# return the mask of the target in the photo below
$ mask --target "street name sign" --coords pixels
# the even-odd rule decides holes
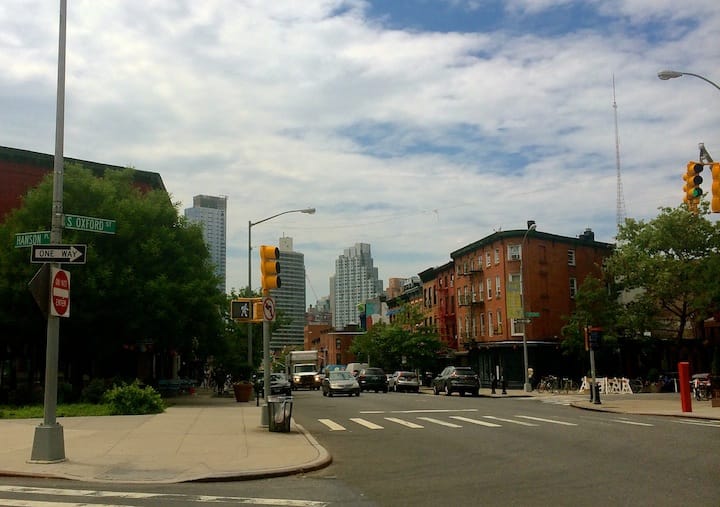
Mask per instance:
[[[110,234],[115,234],[116,230],[116,221],[107,219],[65,214],[64,217],[64,228],[92,232],[96,232]]]
[[[70,309],[70,272],[59,269],[51,269],[52,286],[51,291],[51,300],[50,311],[51,315],[61,317],[69,317]]]
[[[531,318],[536,318],[540,317],[540,313],[538,312],[525,312],[525,316]]]
[[[36,244],[51,244],[51,231],[38,231],[34,232],[19,233],[15,235],[15,248],[30,247]]]
[[[63,263],[86,264],[86,257],[87,245],[32,245],[31,258],[31,263]]]

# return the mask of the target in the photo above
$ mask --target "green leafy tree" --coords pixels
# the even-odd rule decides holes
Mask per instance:
[[[442,348],[442,343],[439,339],[434,329],[425,325],[424,318],[415,306],[407,304],[401,308],[392,324],[379,323],[374,325],[368,332],[355,338],[350,350],[360,359],[370,358],[372,365],[381,367],[387,371],[403,368],[411,369],[418,368],[423,370],[435,364],[438,354]]]
[[[585,345],[585,330],[589,327],[599,327],[603,329],[603,350],[612,349],[617,341],[617,330],[619,307],[616,293],[610,289],[607,283],[591,275],[586,278],[580,286],[575,297],[575,309],[572,315],[568,318],[568,322],[562,329],[563,340],[561,346],[565,355],[584,361],[586,356]]]
[[[693,327],[717,309],[720,301],[720,289],[717,283],[720,267],[718,252],[720,248],[720,226],[707,218],[707,203],[701,203],[699,215],[694,214],[684,205],[674,208],[661,208],[660,213],[655,219],[646,222],[629,219],[620,228],[617,236],[618,244],[607,265],[607,270],[622,290],[627,301],[624,307],[623,323],[633,334],[640,334],[649,329],[654,335],[682,339],[688,325]]]
[[[64,229],[63,244],[88,244],[88,256],[86,265],[63,266],[71,271],[71,317],[61,319],[61,366],[75,375],[133,375],[137,368],[134,357],[125,351],[147,344],[168,357],[177,354],[188,360],[214,354],[225,333],[223,315],[226,299],[217,287],[218,283],[199,227],[187,224],[165,191],[142,192],[132,184],[133,171],[107,171],[102,178],[95,177],[88,170],[68,164],[64,173],[63,209],[66,213],[115,219],[118,233],[112,235]],[[0,308],[0,327],[3,344],[0,349],[21,353],[20,344],[32,343],[34,364],[43,364],[46,322],[26,287],[39,266],[28,263],[28,249],[0,248],[0,298],[11,303]],[[22,207],[12,212],[0,226],[0,243],[10,246],[16,233],[49,229],[53,182],[51,175],[25,196]]]

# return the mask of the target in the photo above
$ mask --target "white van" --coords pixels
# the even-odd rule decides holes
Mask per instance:
[[[350,372],[353,376],[357,376],[357,373],[362,369],[369,367],[368,363],[359,363],[356,362],[352,363],[348,363],[346,367],[346,371]]]

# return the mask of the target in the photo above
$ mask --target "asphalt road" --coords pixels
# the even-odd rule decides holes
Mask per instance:
[[[250,505],[297,507],[454,506],[669,506],[685,505],[717,507],[720,503],[720,422],[651,416],[635,416],[587,411],[565,405],[574,395],[536,398],[482,398],[402,393],[364,393],[359,397],[324,397],[318,391],[295,391],[293,417],[333,455],[333,463],[324,469],[301,475],[253,481],[167,484],[163,485],[110,485],[40,479],[3,477],[0,481],[0,505],[28,506],[125,505],[156,507]]]
[[[397,393],[364,393],[359,397],[323,397],[317,393],[296,392],[294,416],[334,457],[331,467],[309,474],[310,478],[329,477],[345,485],[354,498],[380,506],[421,505],[570,505],[574,506],[667,505],[720,506],[720,481],[716,474],[720,460],[720,423],[662,417],[632,416],[580,410],[566,405],[547,403],[537,398],[480,398]],[[553,402],[566,403],[573,395],[552,397]]]

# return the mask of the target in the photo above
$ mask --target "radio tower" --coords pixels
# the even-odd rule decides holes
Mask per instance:
[[[615,136],[616,160],[617,181],[616,212],[616,224],[619,230],[620,225],[624,223],[626,216],[625,204],[621,176],[621,174],[619,140],[617,114],[617,106],[615,96],[615,86],[614,73],[612,78],[613,88],[613,104],[614,114]]]

